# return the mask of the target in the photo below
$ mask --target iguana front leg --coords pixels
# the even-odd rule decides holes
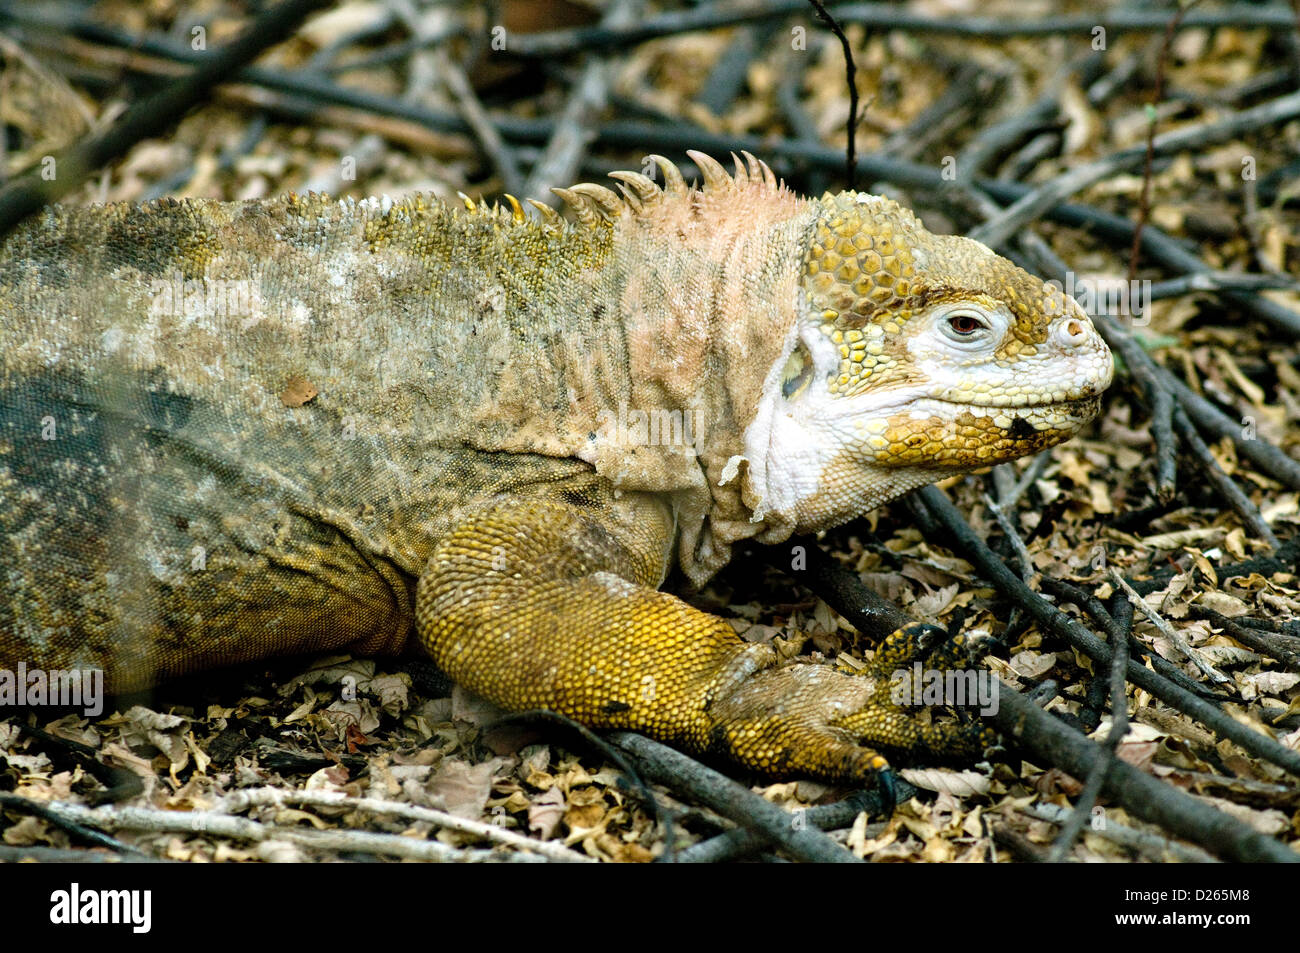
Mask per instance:
[[[914,712],[889,703],[887,671],[850,676],[813,663],[779,666],[770,646],[744,643],[728,623],[658,590],[672,538],[672,517],[658,500],[630,495],[602,509],[551,501],[518,500],[491,505],[464,520],[439,543],[419,584],[416,607],[418,636],[437,664],[461,685],[508,709],[549,708],[596,728],[637,730],[696,752],[722,753],[740,764],[774,777],[800,775],[861,784],[888,764],[876,747],[969,756],[993,738],[969,726],[921,723]],[[882,647],[881,659],[894,666],[910,648],[930,648],[902,629]]]

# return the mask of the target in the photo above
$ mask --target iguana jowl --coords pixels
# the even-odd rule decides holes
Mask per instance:
[[[886,702],[883,676],[917,648],[914,632],[885,643],[870,674],[852,677],[818,665],[778,665],[770,647],[743,643],[726,622],[657,590],[674,561],[698,584],[726,563],[737,540],[776,541],[843,522],[931,480],[1056,445],[1093,417],[1113,371],[1109,352],[1076,302],[973,241],[929,234],[907,210],[884,198],[852,192],[801,200],[749,155],[732,174],[694,152],[705,186],[691,189],[671,162],[654,156],[666,183],[617,172],[624,196],[592,184],[561,191],[578,221],[480,207],[452,209],[424,196],[356,202],[313,196],[251,202],[178,201],[48,210],[6,240],[0,264],[0,666],[101,667],[119,691],[222,664],[305,651],[395,652],[417,639],[452,679],[508,708],[549,707],[598,727],[630,727],[770,773],[858,780],[885,763],[875,749],[972,753],[988,735],[962,726],[923,723]],[[951,643],[934,648],[930,665],[962,664],[967,648]]]

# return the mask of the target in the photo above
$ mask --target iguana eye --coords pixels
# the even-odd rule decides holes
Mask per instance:
[[[933,315],[932,333],[944,339],[944,344],[960,353],[969,354],[984,354],[1004,335],[1008,322],[1008,316],[999,304],[976,301],[964,301],[937,310]]]
[[[792,398],[803,389],[811,378],[813,369],[812,362],[801,343],[790,355],[783,369],[782,378],[782,395],[788,399]]]
[[[980,318],[973,314],[965,312],[960,312],[950,315],[947,319],[947,323],[952,332],[962,337],[969,337],[987,326]]]

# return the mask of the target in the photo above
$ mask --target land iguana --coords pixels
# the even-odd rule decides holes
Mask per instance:
[[[631,729],[768,774],[864,782],[894,753],[975,755],[993,736],[974,721],[925,720],[887,698],[884,674],[917,656],[936,669],[971,664],[963,637],[937,644],[911,626],[884,641],[865,675],[779,660],[770,645],[745,643],[729,623],[658,589],[674,564],[696,585],[710,579],[742,539],[770,543],[840,524],[932,480],[1040,451],[1067,439],[1095,415],[1112,375],[1111,354],[1075,301],[971,239],[932,234],[893,200],[851,191],[803,200],[748,153],[731,174],[707,155],[691,153],[704,181],[694,188],[669,160],[653,155],[665,185],[635,172],[614,173],[623,194],[590,183],[558,190],[576,218],[525,214],[518,202],[452,208],[426,195],[353,201],[313,195],[239,202],[189,200],[46,209],[4,240],[0,273],[0,667],[101,668],[117,692],[216,666],[298,652],[396,653],[417,642],[453,680],[508,709],[550,708],[594,727]]]

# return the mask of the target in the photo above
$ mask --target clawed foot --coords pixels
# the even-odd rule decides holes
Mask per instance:
[[[974,716],[996,712],[998,682],[979,662],[988,650],[987,640],[972,640],[963,635],[949,639],[940,627],[914,622],[886,637],[865,672],[851,676],[822,665],[798,663],[759,671],[715,700],[709,711],[713,724],[710,747],[762,772],[777,776],[811,775],[835,781],[865,785],[874,778],[886,799],[892,802],[894,778],[884,752],[912,759],[974,762],[998,739],[996,733]],[[935,708],[963,712],[959,720],[933,718]]]

